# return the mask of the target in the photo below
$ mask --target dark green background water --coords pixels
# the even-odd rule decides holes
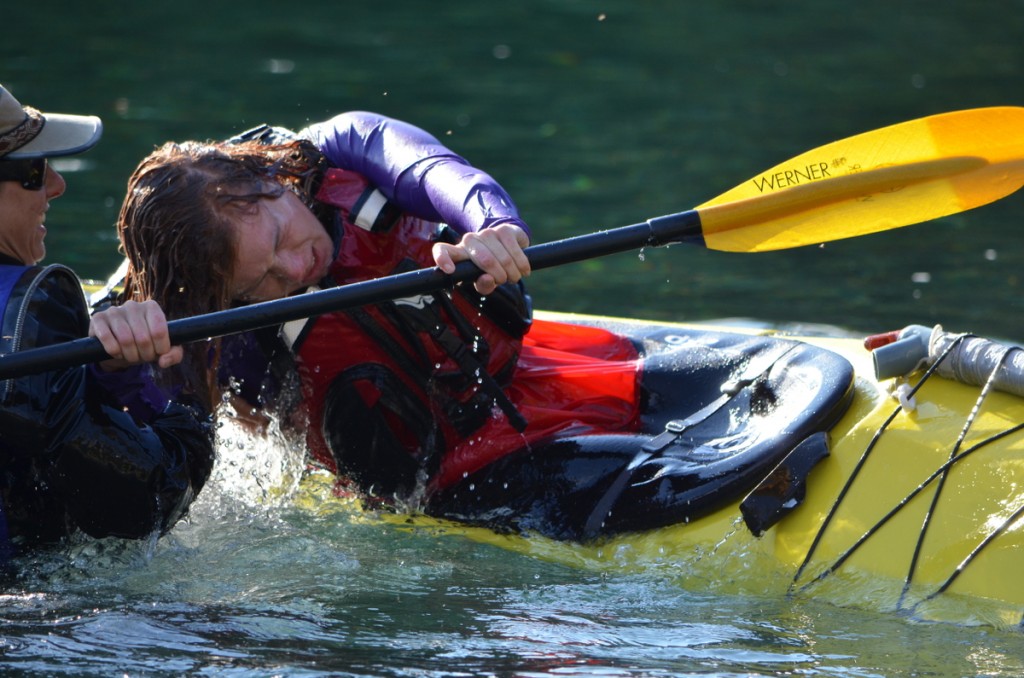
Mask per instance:
[[[49,2],[45,12],[30,3],[7,3],[0,77],[22,101],[46,109],[92,112],[105,118],[104,142],[86,156],[83,171],[69,174],[71,190],[51,211],[50,259],[70,262],[85,276],[104,277],[118,264],[112,227],[128,173],[153,146],[168,139],[221,138],[264,121],[296,128],[347,109],[371,109],[409,120],[443,138],[455,150],[491,172],[509,189],[540,242],[689,209],[792,155],[836,139],[920,116],[962,108],[1024,104],[1024,4],[1019,0],[961,2],[731,2],[532,0],[513,2],[324,2],[290,6],[269,2],[227,3],[186,1],[173,4]],[[538,307],[654,318],[755,317],[769,321],[824,322],[873,331],[918,322],[1020,338],[1023,195],[1016,195],[997,204],[921,226],[816,248],[757,255],[724,254],[685,248],[623,255],[540,273],[531,282]]]
[[[48,214],[50,261],[68,261],[86,277],[105,277],[119,263],[113,226],[126,178],[140,158],[165,139],[223,138],[264,121],[297,128],[347,109],[372,109],[417,123],[496,176],[510,190],[540,242],[688,209],[805,150],[849,135],[933,113],[991,105],[1024,105],[1024,0],[920,1],[691,2],[682,0],[579,0],[328,2],[5,2],[0,15],[0,78],[22,101],[46,110],[97,113],[107,125],[102,144],[76,162],[60,164],[71,186]],[[18,585],[0,590],[0,664],[3,672],[156,675],[639,675],[1020,676],[1024,641],[1019,633],[918,624],[900,617],[815,604],[681,589],[660,573],[602,577],[452,538],[402,533],[298,505],[281,475],[301,460],[301,451],[242,443],[223,445],[217,472],[186,523],[155,545],[85,542],[54,558],[41,558]],[[788,252],[738,256],[678,246],[537,272],[530,285],[540,308],[654,318],[695,319],[742,316],[774,322],[826,322],[868,332],[930,322],[1021,339],[1024,193],[972,212],[885,234]]]

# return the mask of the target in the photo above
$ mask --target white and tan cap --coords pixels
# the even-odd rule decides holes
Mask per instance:
[[[98,142],[102,133],[102,122],[98,117],[65,114],[43,113],[31,107],[22,106],[4,86],[0,85],[0,160],[9,160],[70,155],[86,151]]]

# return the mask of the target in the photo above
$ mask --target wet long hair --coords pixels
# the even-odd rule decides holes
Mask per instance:
[[[231,292],[235,258],[235,230],[230,227],[238,217],[255,211],[259,200],[277,198],[287,190],[293,191],[320,217],[314,195],[322,173],[323,157],[309,141],[299,140],[269,145],[256,140],[239,143],[189,142],[164,144],[144,159],[131,175],[117,224],[120,246],[129,263],[122,294],[123,300],[157,300],[170,320],[223,310],[235,305]],[[179,372],[182,385],[198,396],[214,410],[220,398],[216,376],[220,342],[197,342],[186,348],[186,355]]]

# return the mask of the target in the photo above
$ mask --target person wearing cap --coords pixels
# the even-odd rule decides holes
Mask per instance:
[[[80,531],[94,537],[142,538],[169,530],[183,515],[209,475],[213,461],[213,434],[208,413],[187,393],[169,394],[155,380],[155,371],[181,362],[182,348],[170,346],[165,316],[156,302],[128,303],[90,315],[80,280],[70,269],[59,264],[38,265],[45,255],[46,217],[51,202],[65,191],[65,179],[47,162],[50,158],[82,153],[97,143],[103,131],[98,117],[47,113],[20,104],[4,86],[0,87],[0,354],[71,340],[87,334],[97,337],[112,358],[103,364],[68,368],[0,382],[0,562],[39,546],[56,544]]]

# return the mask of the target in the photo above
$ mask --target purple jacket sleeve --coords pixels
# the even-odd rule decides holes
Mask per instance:
[[[169,393],[157,385],[153,379],[152,368],[148,365],[135,365],[119,371],[105,372],[95,363],[88,367],[89,377],[103,390],[115,399],[138,420],[144,423],[150,423],[156,415],[162,413],[175,394]]]
[[[374,113],[356,111],[341,114],[328,121],[310,126],[301,133],[319,148],[335,166],[357,172],[366,178],[403,209],[422,218],[445,223],[462,233],[480,230],[503,223],[514,223],[530,234],[509,195],[489,174],[472,166],[425,131],[410,124]]]

